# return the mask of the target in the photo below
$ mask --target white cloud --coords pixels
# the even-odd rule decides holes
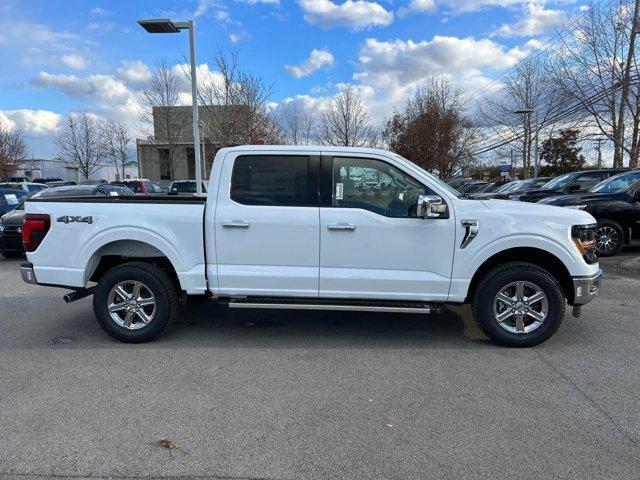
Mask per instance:
[[[438,5],[446,7],[455,13],[460,13],[475,12],[487,8],[496,7],[507,8],[519,6],[530,3],[532,0],[436,0]]]
[[[251,38],[251,36],[245,31],[239,31],[241,32],[231,33],[229,36],[230,41],[234,44],[237,44],[243,41],[245,41]]]
[[[386,10],[383,6],[376,2],[360,0],[348,0],[341,4],[337,4],[329,0],[298,0],[301,7],[305,13],[304,17],[307,22],[321,26],[322,28],[345,27],[355,30],[376,26],[387,26],[393,22],[393,13]]]
[[[412,13],[417,13],[432,12],[438,9],[435,0],[411,0],[405,7],[401,7],[398,11],[398,15],[402,17]]]
[[[123,61],[122,66],[117,71],[117,76],[127,83],[136,84],[141,84],[146,82],[151,77],[151,72],[148,66],[139,60],[133,61]]]
[[[326,49],[313,49],[310,56],[296,66],[285,65],[285,70],[296,78],[300,78],[311,75],[311,74],[324,67],[329,67],[335,64],[335,57]]]
[[[26,136],[45,136],[57,132],[62,116],[54,112],[46,110],[38,110],[20,109],[18,110],[10,110],[0,111],[0,119],[6,119],[7,124],[12,128],[21,128],[24,132]]]
[[[280,4],[280,0],[235,0],[238,2],[252,4],[265,4],[278,5]]]
[[[492,36],[515,37],[534,36],[559,26],[566,20],[566,15],[564,11],[560,10],[547,9],[539,2],[533,1],[526,6],[525,11],[514,24],[504,24],[494,31]]]
[[[101,16],[107,16],[112,14],[113,13],[109,10],[100,7],[96,7],[92,9],[88,12],[92,15]]]
[[[84,57],[78,54],[69,54],[60,56],[60,61],[66,66],[73,69],[80,70],[84,69],[86,66],[86,61]]]

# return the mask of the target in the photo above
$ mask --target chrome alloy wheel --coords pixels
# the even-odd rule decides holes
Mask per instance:
[[[156,301],[154,296],[150,289],[142,282],[131,280],[127,280],[119,283],[112,288],[107,298],[107,308],[110,316],[115,323],[124,328],[131,330],[136,330],[144,327],[152,321],[156,311]]]
[[[607,253],[613,251],[616,247],[619,241],[619,236],[617,231],[613,228],[609,226],[603,226],[596,229],[595,233],[596,249],[599,252]]]
[[[494,317],[500,327],[511,333],[521,334],[533,332],[541,326],[549,312],[549,305],[547,297],[540,287],[531,282],[520,281],[510,283],[501,289],[496,296],[493,303],[493,309]]]

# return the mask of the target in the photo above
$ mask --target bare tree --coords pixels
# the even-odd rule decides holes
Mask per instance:
[[[630,156],[630,167],[637,166],[640,149],[640,67],[636,42],[640,3],[624,0],[603,5],[592,3],[575,35],[561,37],[563,41],[559,54],[554,57],[553,68],[553,79],[566,96],[574,100],[590,118],[593,128],[613,142],[614,150],[613,167],[622,167],[625,152]]]
[[[312,141],[315,128],[315,121],[313,111],[309,107],[298,102],[291,102],[290,104],[286,104],[281,107],[281,114],[278,122],[283,132],[283,136],[287,144],[298,145],[309,145]]]
[[[8,125],[0,117],[0,179],[8,178],[17,169],[18,161],[24,158],[26,150],[26,146],[23,139],[23,133],[21,129],[17,128],[12,128]]]
[[[120,173],[123,180],[126,176],[125,172],[126,166],[129,162],[133,138],[128,129],[123,123],[114,120],[110,120],[103,125],[102,137],[105,156],[109,157]]]
[[[363,104],[358,89],[352,85],[347,85],[325,105],[320,117],[319,135],[324,143],[330,145],[361,147],[370,145],[374,139],[374,132],[370,124],[370,119],[367,109]]]
[[[554,132],[559,114],[567,103],[567,99],[558,88],[555,81],[549,75],[547,70],[546,59],[540,56],[524,58],[505,78],[501,89],[496,93],[483,101],[479,111],[484,124],[501,140],[507,142],[511,145],[512,141],[518,144],[523,161],[523,174],[526,179],[531,171],[532,161],[532,149],[536,135],[551,136]],[[535,115],[538,119],[538,131],[535,130]],[[515,114],[515,111],[529,110],[528,113]]]
[[[461,169],[463,165],[470,163],[472,159],[471,152],[477,138],[475,128],[465,112],[465,101],[461,90],[447,79],[432,76],[424,85],[418,87],[413,97],[409,98],[403,112],[396,112],[387,120],[382,136],[390,149],[428,170],[436,173],[443,177],[449,177]]]
[[[168,174],[171,179],[175,179],[176,169],[186,161],[183,149],[178,148],[179,144],[184,141],[182,129],[184,125],[190,124],[190,117],[184,109],[178,108],[180,104],[181,82],[180,75],[163,59],[155,67],[143,90],[141,97],[143,109],[140,113],[140,120],[150,128],[152,132],[151,136],[156,144],[160,145],[160,163],[167,168],[168,172],[162,171],[161,175]]]
[[[265,143],[274,137],[277,129],[268,110],[268,104],[272,89],[258,76],[243,70],[238,64],[238,52],[234,50],[227,54],[219,50],[215,58],[216,72],[206,75],[199,79],[198,93],[200,102],[204,107],[201,114],[206,136],[223,147],[240,144]]]
[[[69,115],[66,124],[58,133],[55,141],[60,156],[67,166],[75,169],[82,174],[84,179],[89,179],[90,174],[96,169],[105,156],[104,148],[102,140],[102,126],[100,121],[83,110],[78,116]]]

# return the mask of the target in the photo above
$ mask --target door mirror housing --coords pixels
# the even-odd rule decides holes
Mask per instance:
[[[441,218],[446,217],[447,209],[447,205],[439,195],[421,195],[418,197],[417,210],[417,217],[422,218]]]
[[[570,194],[578,192],[581,189],[579,184],[573,184],[568,187],[567,192],[568,193]]]

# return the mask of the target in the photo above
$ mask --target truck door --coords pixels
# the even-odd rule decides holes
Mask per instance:
[[[320,298],[349,298],[430,301],[447,301],[449,290],[455,239],[455,221],[452,213],[448,219],[424,219],[416,217],[418,195],[433,194],[422,182],[382,158],[341,155],[323,156],[321,171],[320,247]]]
[[[226,295],[318,297],[319,275],[319,152],[297,152],[254,153],[233,152],[225,157],[218,188],[214,226],[219,294]]]

